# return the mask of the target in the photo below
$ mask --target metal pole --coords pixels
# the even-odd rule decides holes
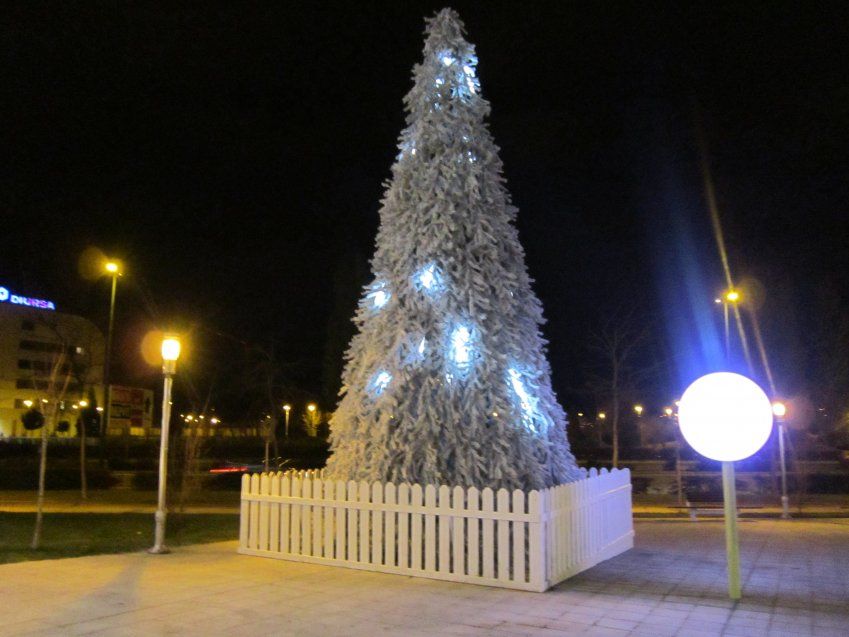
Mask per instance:
[[[171,394],[173,379],[173,372],[165,371],[164,377],[161,430],[161,438],[159,468],[158,504],[155,516],[155,542],[153,547],[147,551],[152,554],[161,554],[168,553],[169,549],[164,545],[166,514],[167,516],[166,505],[167,466],[168,458],[169,430],[171,406]]]
[[[728,591],[731,599],[736,600],[741,599],[740,569],[739,560],[739,543],[737,525],[737,509],[734,462],[723,461],[722,466],[722,473],[724,508],[728,581]]]
[[[787,479],[786,468],[785,445],[785,432],[783,422],[779,421],[778,426],[778,432],[780,459],[781,481],[781,500],[782,508],[781,519],[790,519],[789,506],[789,499],[787,493]]]
[[[285,410],[285,436],[288,440],[289,434],[289,419],[290,413],[289,415],[290,410],[286,409],[288,410]]]
[[[677,502],[678,506],[683,506],[683,496],[682,479],[680,453],[680,442],[676,440],[675,447],[675,468],[676,476],[677,498]]]
[[[728,305],[727,301],[723,300],[724,318],[725,349],[725,354],[726,364],[729,364],[730,358],[730,337],[729,316],[729,312]]]
[[[109,386],[110,380],[110,366],[112,342],[114,319],[117,282],[118,276],[116,272],[112,277],[112,279],[109,320],[104,365],[103,382],[103,397],[104,403],[103,420],[100,424],[101,443],[108,429],[110,414]]]

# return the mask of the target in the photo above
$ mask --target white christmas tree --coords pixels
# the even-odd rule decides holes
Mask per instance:
[[[347,350],[340,404],[331,421],[331,454],[326,474],[339,479],[535,489],[575,480],[580,476],[567,442],[565,414],[553,394],[540,326],[543,322],[541,304],[532,291],[514,221],[516,213],[506,190],[497,148],[484,121],[490,106],[481,95],[474,47],[463,38],[464,28],[455,11],[445,8],[427,23],[423,62],[413,69],[414,86],[405,99],[407,126],[400,136],[399,152],[382,204],[376,252],[372,262],[374,280],[366,289],[355,318],[358,331]]]

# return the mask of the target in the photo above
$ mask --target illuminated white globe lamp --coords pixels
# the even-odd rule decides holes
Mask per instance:
[[[709,458],[722,461],[722,475],[729,596],[735,600],[741,597],[735,473],[733,462],[751,456],[763,446],[770,436],[773,422],[773,407],[763,390],[750,379],[735,373],[719,372],[703,376],[692,383],[683,394],[678,409],[679,424],[683,437],[697,452]]]
[[[686,441],[700,454],[712,459],[722,461],[742,460],[754,454],[766,443],[772,430],[773,418],[772,406],[767,396],[757,384],[742,375],[726,372],[718,372],[701,377],[689,386],[680,400],[678,415],[681,432]]]

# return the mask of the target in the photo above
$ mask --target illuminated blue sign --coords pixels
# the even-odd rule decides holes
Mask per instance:
[[[55,310],[56,308],[54,303],[50,301],[13,294],[7,288],[0,286],[0,303],[8,302],[12,304],[48,310]]]

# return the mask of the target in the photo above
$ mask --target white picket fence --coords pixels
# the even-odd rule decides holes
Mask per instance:
[[[633,546],[630,473],[628,469],[598,472],[592,468],[585,479],[539,491],[514,491],[440,486],[334,481],[321,479],[321,471],[244,475],[242,483],[239,552],[244,554],[541,592],[567,578]]]

